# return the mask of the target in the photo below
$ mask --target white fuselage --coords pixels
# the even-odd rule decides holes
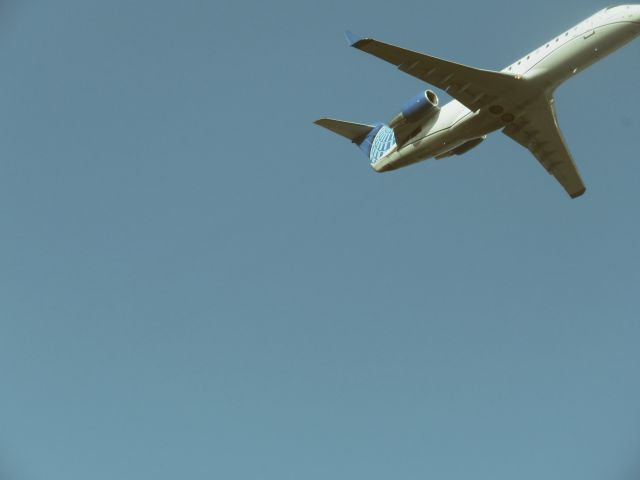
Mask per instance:
[[[640,34],[640,5],[623,5],[608,8],[597,13],[533,51],[504,69],[504,73],[515,75],[534,86],[542,94],[550,94],[565,81],[629,42]],[[408,144],[399,149],[393,148],[371,166],[377,171],[382,172],[392,170],[434,157],[443,157],[453,150],[472,140],[480,138],[507,125],[503,115],[493,115],[488,108],[472,112],[459,102],[454,100],[442,107],[436,120],[424,135],[418,136]],[[523,99],[521,106],[525,106],[527,99]]]

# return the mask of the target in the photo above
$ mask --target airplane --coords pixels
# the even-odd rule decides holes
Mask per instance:
[[[640,5],[622,5],[605,8],[498,72],[470,67],[367,38],[358,38],[347,31],[347,38],[351,46],[395,65],[398,69],[448,93],[454,99],[440,108],[437,93],[429,89],[413,97],[389,123],[361,124],[326,118],[319,119],[315,123],[352,141],[369,157],[371,167],[377,172],[391,171],[432,158],[439,159],[463,154],[476,147],[491,133],[498,130],[529,150],[549,173],[555,177],[572,199],[585,194],[586,188],[558,126],[553,95],[556,89],[567,80],[628,43],[640,34]]]

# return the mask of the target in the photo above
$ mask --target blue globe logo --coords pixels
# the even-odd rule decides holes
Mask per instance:
[[[391,148],[396,145],[395,136],[393,130],[387,126],[383,126],[376,135],[373,141],[370,153],[370,159],[371,163],[374,163],[380,158]]]

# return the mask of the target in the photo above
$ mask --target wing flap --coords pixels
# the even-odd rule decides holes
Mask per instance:
[[[471,110],[475,111],[508,96],[511,91],[518,88],[521,83],[519,77],[499,72],[474,68],[384,43],[370,38],[358,40],[348,35],[353,47],[377,57],[394,65],[402,71],[445,91],[454,98]]]

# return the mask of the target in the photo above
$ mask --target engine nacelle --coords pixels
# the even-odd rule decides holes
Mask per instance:
[[[389,124],[390,128],[395,128],[405,124],[427,121],[430,117],[435,115],[439,110],[439,100],[435,92],[429,90],[420,93],[407,102],[401,111]]]

